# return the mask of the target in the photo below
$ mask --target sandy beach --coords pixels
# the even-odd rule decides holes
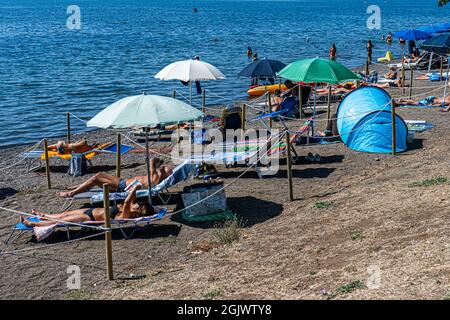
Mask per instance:
[[[0,296],[4,299],[301,299],[441,299],[450,295],[448,272],[450,260],[448,234],[449,182],[435,177],[449,177],[448,158],[450,147],[447,131],[449,115],[434,109],[397,109],[398,114],[405,120],[425,120],[435,125],[432,130],[416,134],[409,150],[396,156],[354,152],[342,144],[295,146],[301,161],[293,166],[294,202],[288,202],[286,160],[282,160],[278,174],[260,180],[252,169],[227,188],[228,205],[244,223],[239,240],[227,245],[214,245],[215,223],[187,223],[178,215],[169,215],[147,230],[138,232],[133,239],[125,240],[117,229],[113,234],[113,259],[116,281],[106,281],[104,235],[67,244],[65,232],[58,232],[42,243],[36,243],[28,233],[8,245],[2,244],[19,218],[16,214],[0,211],[0,229],[1,251],[31,250],[2,255],[0,265]],[[44,169],[28,173],[24,162],[2,171],[0,178],[0,206],[27,212],[33,209],[54,213],[61,209],[65,200],[55,196],[56,192],[83,181],[97,172],[115,173],[114,156],[102,155],[95,158],[88,174],[82,177],[72,178],[66,174],[67,163],[52,162],[52,189],[47,191]],[[144,153],[129,153],[123,159],[122,177],[130,177],[145,174]],[[70,264],[81,267],[81,290],[68,290],[66,284]],[[111,131],[95,131],[79,135],[91,141],[104,142],[116,139]],[[228,168],[216,166],[225,184],[232,182],[246,167]],[[19,146],[0,150],[0,162],[6,167],[11,156],[19,154],[30,146]],[[369,288],[367,284],[374,269],[380,270],[380,288]],[[307,163],[304,158],[308,152],[321,154],[321,163]],[[443,86],[443,82],[415,81],[417,87]],[[171,213],[182,203],[179,195],[173,197],[168,207]],[[194,181],[189,180],[171,189],[175,194]],[[430,88],[414,89],[413,95],[428,95]],[[72,209],[90,206],[85,201],[75,200]],[[287,122],[291,129],[298,128],[304,121],[292,120]],[[151,142],[155,149],[170,146],[170,142]],[[401,89],[388,89],[393,98],[402,95]],[[326,119],[326,113],[322,113],[318,119]],[[326,124],[318,121],[321,131]],[[443,94],[442,88],[432,94]],[[439,182],[422,183],[427,180]]]

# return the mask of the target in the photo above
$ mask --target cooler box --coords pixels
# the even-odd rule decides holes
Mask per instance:
[[[184,188],[182,195],[183,203],[186,209],[185,212],[189,217],[208,215],[225,211],[227,208],[225,189],[223,187],[223,183],[202,183],[189,186]],[[198,202],[206,198],[207,199],[199,203]]]

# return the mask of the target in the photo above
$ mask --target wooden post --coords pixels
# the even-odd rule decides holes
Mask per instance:
[[[71,122],[70,116],[70,112],[67,112],[66,116],[67,120],[67,143],[70,143],[71,141],[71,125],[70,120]]]
[[[366,76],[369,76],[370,72],[369,65],[369,60],[366,60],[366,64],[365,69]]]
[[[271,94],[269,91],[268,96],[268,113],[271,113],[272,111],[272,103]],[[272,122],[272,117],[269,117],[269,128],[272,128],[273,123]]]
[[[177,127],[177,143],[180,143],[180,125],[178,122]],[[195,128],[192,129],[195,130]]]
[[[206,91],[204,88],[202,91],[202,112],[205,113],[206,111]]]
[[[112,237],[110,229],[111,229],[110,212],[109,189],[109,185],[104,183],[103,187],[104,207],[104,220],[105,224],[104,225],[107,230],[105,234],[106,261],[107,270],[107,274],[108,280],[113,280],[113,272],[112,249]]]
[[[172,94],[172,98],[175,99],[176,99],[176,90],[173,90]]]
[[[412,99],[413,89],[414,72],[413,68],[411,68],[410,73],[410,77],[409,94],[409,99]]]
[[[360,88],[360,82],[358,79],[356,82],[356,88]]]
[[[47,185],[48,189],[51,189],[51,185],[50,170],[49,162],[48,149],[48,140],[46,139],[44,139],[44,155],[45,161],[46,175]]]
[[[242,104],[241,113],[241,124],[242,134],[241,139],[243,139],[245,135],[246,116],[246,105],[244,104]]]
[[[116,176],[120,178],[121,172],[121,135],[119,132],[117,135],[117,143],[116,160]]]
[[[331,85],[329,85],[328,90],[328,101],[327,112],[327,116],[328,122],[331,118],[331,98],[332,90]]]
[[[299,119],[302,119],[302,86],[299,86]]]
[[[395,110],[395,103],[393,99],[391,102],[391,107],[392,125],[392,155],[396,155],[396,126],[395,121],[396,117]]]
[[[443,58],[444,57],[440,56],[440,77],[442,80],[443,72]]]
[[[401,77],[401,81],[402,93],[405,94],[405,85],[404,87],[405,81],[405,56],[403,53],[402,60],[402,66]]]
[[[288,180],[289,196],[289,201],[293,201],[294,200],[293,191],[292,170],[291,151],[290,135],[289,132],[286,132],[286,139],[287,159],[287,176]]]

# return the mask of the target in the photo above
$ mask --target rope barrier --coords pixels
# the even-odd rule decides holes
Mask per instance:
[[[93,235],[89,235],[84,237],[70,240],[63,242],[45,245],[37,247],[27,248],[9,251],[0,251],[0,256],[3,255],[9,255],[18,253],[31,251],[35,251],[52,247],[55,247],[65,245],[71,243],[96,237],[103,235],[111,231],[105,231]]]

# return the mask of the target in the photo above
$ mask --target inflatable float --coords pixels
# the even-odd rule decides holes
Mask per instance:
[[[262,85],[260,86],[256,86],[252,88],[251,88],[247,91],[249,95],[249,96],[256,97],[261,96],[267,92],[269,92],[272,94],[274,94],[276,90],[279,90],[281,86],[281,91],[283,91],[287,90],[286,86],[283,84],[273,84],[275,85],[270,85],[266,86]]]

